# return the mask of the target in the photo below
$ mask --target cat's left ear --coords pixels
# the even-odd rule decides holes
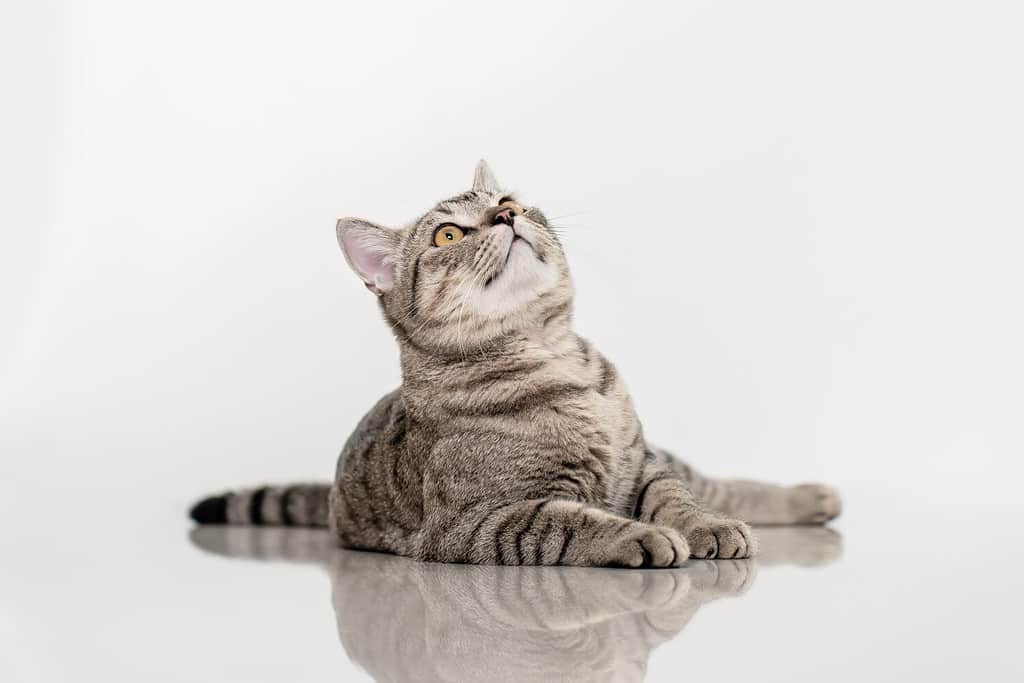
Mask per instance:
[[[342,218],[338,220],[336,228],[338,240],[348,264],[363,281],[368,290],[379,296],[388,291],[394,286],[398,256],[399,240],[399,232],[359,218]]]
[[[496,193],[500,192],[500,187],[494,175],[486,161],[481,159],[476,166],[472,190],[477,192]]]

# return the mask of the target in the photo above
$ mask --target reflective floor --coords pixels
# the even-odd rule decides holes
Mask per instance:
[[[140,516],[117,515],[125,509],[115,495],[80,501],[83,509],[110,522],[79,526],[60,516],[28,528],[9,516],[0,568],[0,681],[324,681],[677,681],[682,680],[837,681],[1021,680],[1024,673],[1017,650],[1024,612],[1020,546],[1011,533],[1015,504],[992,503],[947,510],[939,495],[927,514],[899,516],[884,512],[888,503],[878,493],[851,500],[853,510],[833,528],[760,528],[761,556],[744,561],[693,561],[676,570],[625,570],[448,566],[333,548],[325,531],[190,526],[174,506],[139,508]]]
[[[781,528],[760,530],[764,550],[759,561],[691,561],[684,569],[667,571],[631,571],[576,568],[454,566],[420,563],[387,555],[331,549],[326,533],[311,531],[206,527],[194,529],[190,537],[195,546],[217,555],[267,562],[288,561],[320,565],[329,578],[339,640],[348,656],[377,681],[643,681],[652,650],[679,637],[708,603],[744,595],[754,587],[759,568],[788,564],[805,567],[824,567],[841,556],[842,536],[827,528]]]

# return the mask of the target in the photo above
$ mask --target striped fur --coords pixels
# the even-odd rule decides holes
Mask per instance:
[[[329,486],[318,484],[298,484],[287,486],[266,486],[224,493],[206,498],[195,504],[190,512],[191,519],[202,524],[269,525],[277,526],[326,527],[328,519],[328,498]]]
[[[745,558],[756,552],[756,541],[744,521],[781,523],[822,522],[838,514],[838,496],[820,484],[793,488],[703,478],[679,460],[647,443],[627,390],[613,363],[571,329],[573,288],[558,235],[538,209],[520,210],[482,162],[472,190],[440,203],[410,226],[394,231],[357,218],[338,221],[338,237],[348,262],[377,298],[401,348],[402,385],[377,403],[358,425],[342,451],[333,486],[305,487],[253,489],[201,502],[197,521],[328,525],[342,545],[435,561],[479,564],[656,567],[677,566],[689,558]],[[445,225],[458,225],[466,238],[436,247],[434,232]],[[516,206],[513,218],[500,208]]]

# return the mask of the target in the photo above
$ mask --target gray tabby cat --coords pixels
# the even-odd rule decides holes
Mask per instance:
[[[192,509],[192,518],[201,523],[328,526],[342,546],[393,553],[428,561],[481,564],[661,567],[679,566],[689,558],[746,558],[756,553],[756,542],[747,524],[820,524],[839,515],[839,497],[833,489],[815,483],[793,487],[705,478],[667,452],[647,443],[628,393],[614,366],[571,328],[573,289],[562,245],[539,209],[525,206],[500,187],[485,162],[479,162],[471,190],[443,201],[408,227],[395,231],[355,217],[338,220],[337,235],[347,262],[377,299],[400,344],[402,387],[383,397],[360,422],[342,450],[333,484],[258,488],[206,498]]]

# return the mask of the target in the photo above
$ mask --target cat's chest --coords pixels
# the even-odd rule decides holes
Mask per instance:
[[[602,469],[614,469],[623,451],[638,433],[638,426],[628,394],[613,365],[588,345],[582,351],[574,345],[567,350],[534,349],[514,357],[496,359],[485,365],[442,376],[438,384],[423,384],[419,399],[424,406],[439,407],[456,416],[451,426],[457,431],[492,433],[512,439],[520,448],[534,454],[549,454],[555,458],[571,455],[600,459]]]
[[[565,396],[549,402],[526,415],[522,422],[535,436],[538,443],[556,444],[563,450],[606,454],[619,453],[627,446],[638,428],[630,397],[613,366],[596,350],[591,349],[582,361],[574,357],[563,358],[548,364],[545,369],[555,381],[563,381],[585,389],[567,392]]]
[[[592,390],[579,395],[556,402],[533,413],[525,422],[537,444],[550,444],[560,451],[590,453],[619,451],[626,445],[624,441],[630,424],[634,421],[631,408],[626,400],[619,396],[604,396]]]

